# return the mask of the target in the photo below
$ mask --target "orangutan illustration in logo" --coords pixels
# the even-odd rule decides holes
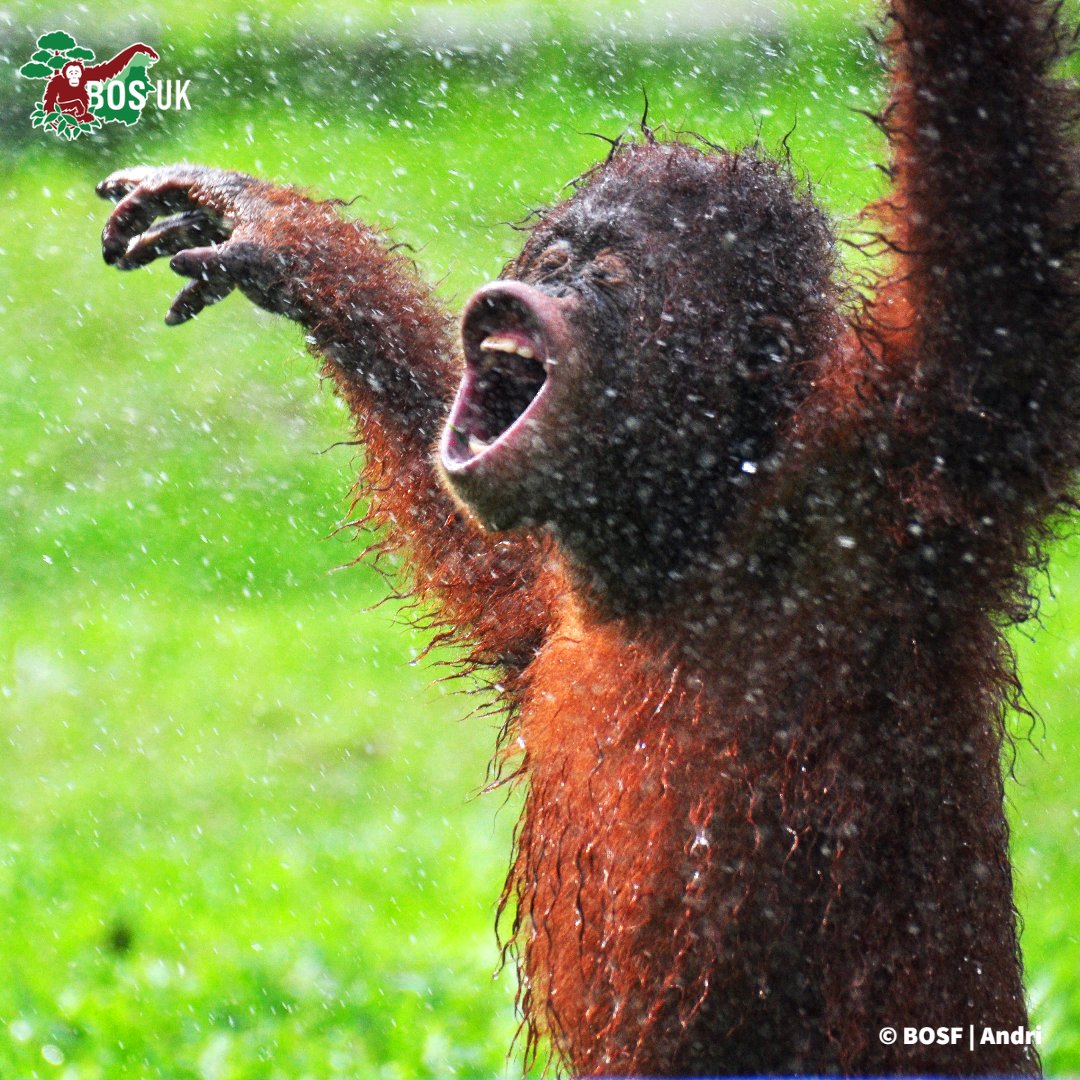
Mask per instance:
[[[79,60],[69,60],[58,73],[50,78],[41,103],[46,114],[58,110],[81,122],[91,122],[97,118],[89,111],[87,84],[93,81],[103,81],[120,74],[136,54],[144,54],[155,60],[159,59],[158,53],[150,47],[139,42],[128,47],[108,61],[88,67]]]

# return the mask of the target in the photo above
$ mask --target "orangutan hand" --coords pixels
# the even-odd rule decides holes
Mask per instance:
[[[290,205],[308,202],[301,196],[240,173],[187,164],[156,168],[142,166],[116,171],[95,188],[99,196],[118,203],[101,233],[104,261],[125,270],[145,266],[158,257],[169,255],[172,270],[192,280],[181,289],[165,316],[168,325],[182,324],[238,287],[256,304],[276,313],[291,314],[295,302],[294,287],[299,271],[297,252],[272,242],[274,220],[287,213]]]

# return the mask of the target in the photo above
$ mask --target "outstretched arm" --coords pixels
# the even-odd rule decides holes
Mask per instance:
[[[879,362],[879,390],[895,413],[897,440],[911,457],[909,479],[929,514],[936,507],[955,520],[959,502],[973,521],[997,514],[1023,527],[1053,508],[1065,493],[1080,458],[1080,291],[1076,285],[1080,240],[1080,175],[1071,127],[1078,110],[1076,91],[1054,77],[1054,69],[1071,47],[1072,37],[1059,22],[1056,4],[1035,0],[894,0],[891,6],[892,93],[882,121],[890,140],[895,193],[876,210],[884,222],[883,238],[894,259],[890,275],[859,327]]]
[[[543,551],[530,536],[494,537],[479,530],[441,487],[430,453],[455,388],[457,369],[452,349],[451,321],[403,257],[392,252],[381,235],[364,225],[343,221],[331,203],[320,203],[241,174],[185,165],[159,169],[136,169],[115,173],[98,186],[99,195],[119,201],[102,234],[105,260],[127,270],[170,254],[172,268],[189,279],[165,316],[168,324],[180,324],[237,288],[262,307],[299,321],[350,406],[366,453],[361,493],[370,499],[367,522],[386,530],[383,547],[405,547],[419,597],[440,602],[451,637],[468,645],[474,661],[520,673],[530,660],[551,616],[544,594]]]
[[[130,46],[109,60],[93,66],[84,68],[83,73],[83,81],[99,81],[107,79],[121,73],[135,55],[142,54],[148,56],[154,61],[159,60],[159,54],[152,48],[142,43],[137,43]]]

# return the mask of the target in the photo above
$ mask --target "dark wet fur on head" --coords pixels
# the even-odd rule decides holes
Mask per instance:
[[[794,410],[809,392],[816,361],[839,331],[834,288],[835,249],[828,223],[786,165],[752,149],[731,153],[653,139],[618,145],[607,161],[579,178],[573,197],[541,217],[520,256],[503,273],[557,293],[565,286],[582,290],[586,300],[576,326],[593,375],[576,441],[587,475],[568,460],[537,469],[537,485],[550,495],[539,514],[573,556],[578,577],[614,610],[639,611],[666,602],[688,582],[707,572],[726,526],[739,511],[750,476],[775,470],[783,453],[783,435]],[[626,259],[634,287],[620,295],[588,283],[587,264],[598,252],[614,249]],[[547,247],[568,241],[573,253],[569,265],[551,273],[536,266]]]

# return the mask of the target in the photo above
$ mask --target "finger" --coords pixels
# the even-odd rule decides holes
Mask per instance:
[[[192,198],[189,185],[172,182],[154,188],[139,187],[122,198],[108,220],[102,234],[103,255],[107,263],[113,264],[123,257],[132,239],[147,230],[158,216],[199,209]]]
[[[182,324],[200,313],[203,309],[224,299],[235,287],[233,283],[225,279],[212,280],[200,278],[189,282],[180,290],[165,316],[165,324],[172,326]]]
[[[128,270],[143,266],[164,255],[172,255],[184,250],[222,242],[228,238],[228,229],[204,211],[196,210],[182,213],[166,219],[130,240],[124,253],[114,264],[120,269]]]
[[[236,283],[230,271],[227,256],[228,248],[209,245],[208,247],[186,249],[174,255],[170,262],[171,268],[177,273],[194,279],[180,291],[166,315],[165,320],[168,325],[178,325],[193,317],[206,307],[221,300],[235,288]]]
[[[212,245],[196,248],[188,248],[174,255],[170,261],[170,266],[174,271],[182,276],[210,281],[233,281],[232,266],[229,246],[221,245]]]
[[[155,171],[153,167],[143,165],[115,171],[99,183],[95,189],[96,194],[105,199],[116,202],[128,194],[142,183]]]

